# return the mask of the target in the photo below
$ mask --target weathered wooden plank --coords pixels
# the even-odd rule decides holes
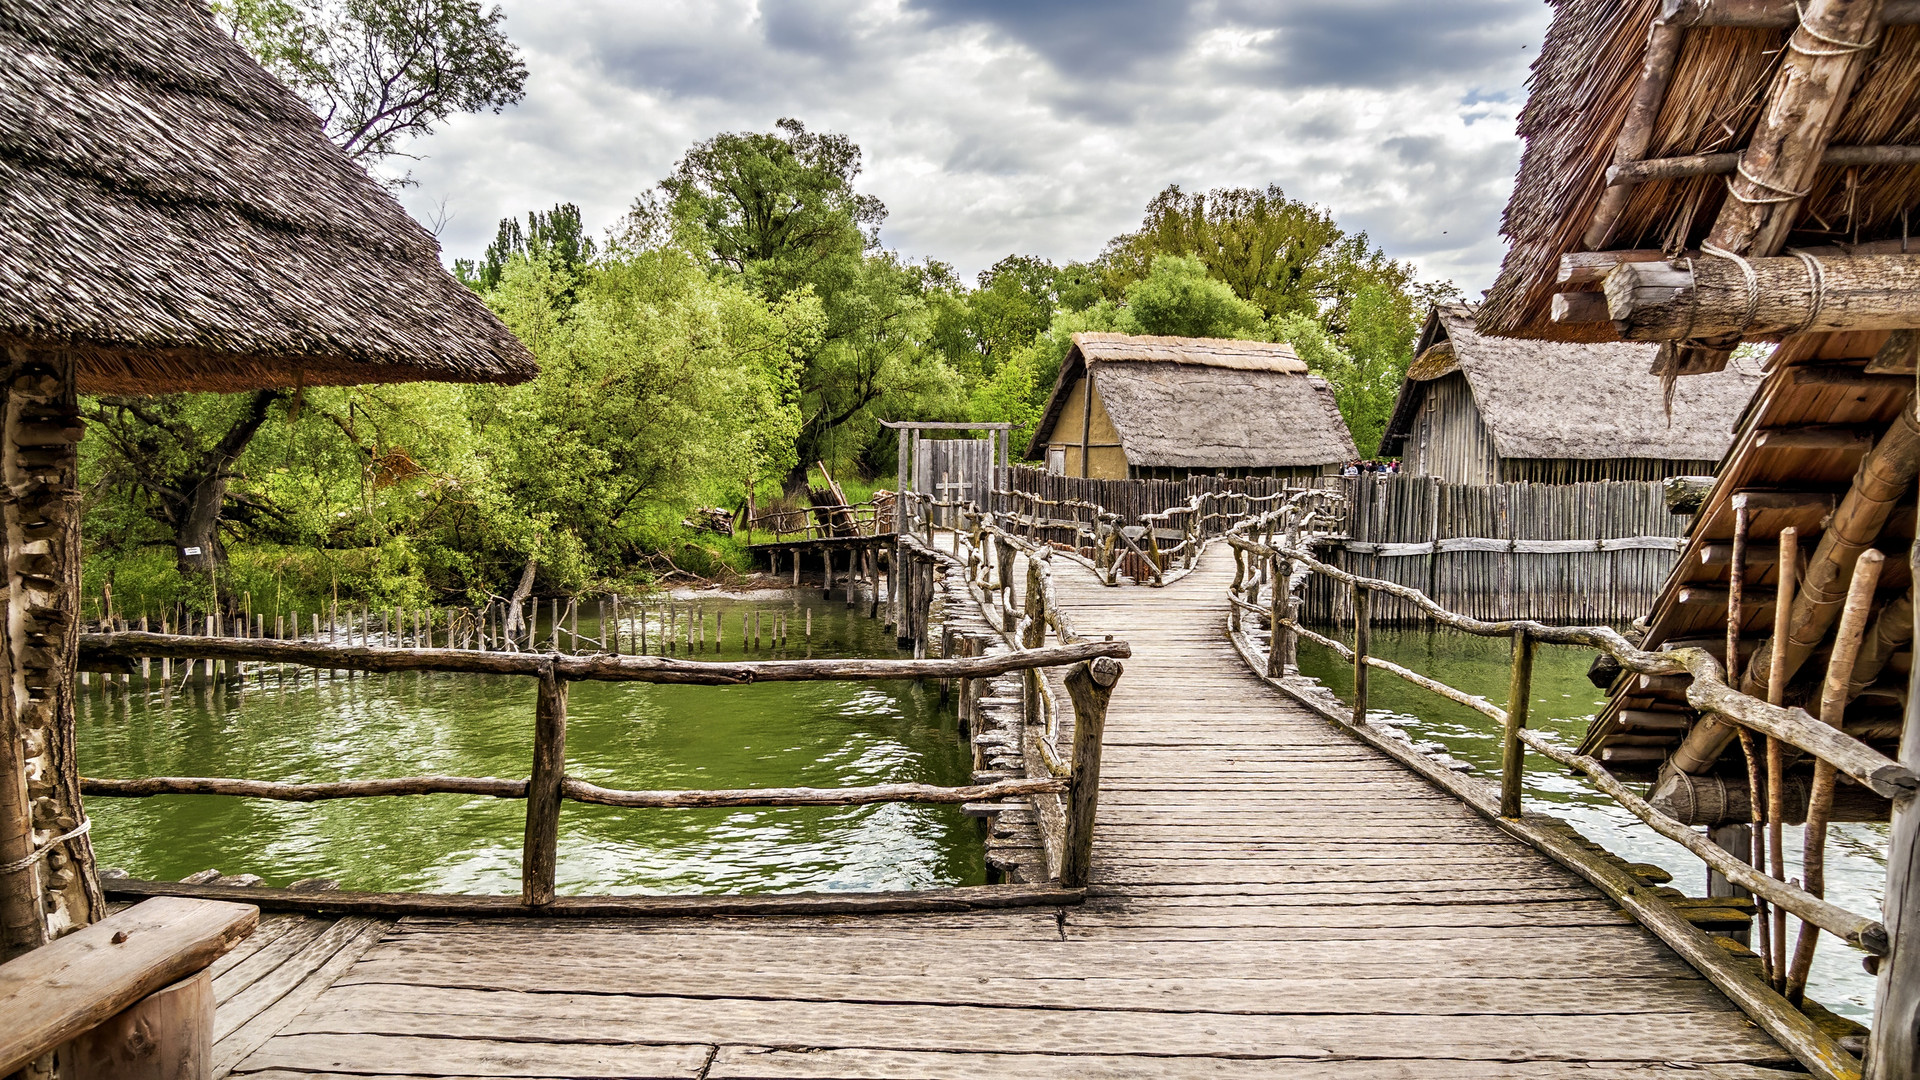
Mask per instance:
[[[1642,1061],[1567,1064],[1532,1061],[1507,1067],[1484,1061],[1315,1061],[1267,1058],[1249,1059],[1076,1055],[1069,1060],[1053,1054],[1015,1052],[975,1055],[954,1053],[852,1049],[824,1051],[742,1046],[723,1046],[705,1075],[711,1080],[1059,1080],[1065,1068],[1078,1080],[1185,1080],[1199,1076],[1215,1080],[1269,1080],[1280,1075],[1289,1080],[1498,1080],[1505,1077],[1523,1077],[1527,1080],[1647,1080],[1676,1074],[1701,1080],[1788,1080],[1805,1074],[1761,1067],[1690,1061],[1681,1069]],[[264,1077],[260,1080],[295,1080],[289,1075]]]
[[[709,1046],[654,1043],[604,1044],[557,1039],[548,1043],[496,1040],[483,1035],[458,1039],[354,1035],[315,1034],[279,1037],[255,1053],[232,1075],[265,1078],[338,1074],[453,1077],[674,1078],[699,1076],[714,1051]]]
[[[298,957],[247,989],[246,993],[215,1014],[214,1076],[221,1077],[274,1036],[306,1008],[377,943],[388,925],[380,920],[351,917],[341,919]]]
[[[1473,1060],[1694,1060],[1784,1063],[1787,1055],[1748,1024],[1730,1025],[1723,1015],[1686,1012],[1564,1016],[1400,1016],[1385,1024],[1376,1016],[1271,1016],[992,1008],[555,994],[365,985],[335,987],[321,997],[324,1005],[291,1023],[288,1034],[398,1035],[618,1044],[750,1041],[795,1046],[994,1051],[1011,1046],[1045,1045],[1059,1052],[1243,1056],[1420,1058],[1449,1057]]]

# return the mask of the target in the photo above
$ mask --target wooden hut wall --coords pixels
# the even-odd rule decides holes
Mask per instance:
[[[1715,460],[1701,460],[1634,458],[1572,459],[1506,458],[1499,463],[1501,481],[1558,484],[1609,481],[1657,481],[1676,476],[1712,476],[1719,464]]]
[[[1604,482],[1558,485],[1520,483],[1465,485],[1405,475],[1340,479],[1349,495],[1349,540],[1328,553],[1330,563],[1352,572],[1418,587],[1448,608],[1482,619],[1532,618],[1544,621],[1626,623],[1650,611],[1678,554],[1678,540],[1692,519],[1668,512],[1660,482]],[[1493,550],[1440,550],[1418,553],[1376,554],[1379,544],[1429,545],[1457,537],[1499,541],[1623,541],[1618,550],[1535,553]],[[1304,615],[1312,621],[1344,623],[1351,619],[1351,604],[1347,592],[1316,576],[1307,593]],[[1380,595],[1374,600],[1373,618],[1388,623],[1420,622],[1410,604]]]
[[[1079,378],[1067,392],[1049,447],[1063,449],[1065,476],[1081,477],[1083,448],[1086,459],[1085,476],[1120,480],[1129,476],[1129,465],[1117,431],[1100,397],[1098,368],[1093,379]],[[1092,388],[1091,402],[1087,398],[1090,384]]]
[[[1410,474],[1423,477],[1437,477],[1455,484],[1489,484],[1498,478],[1499,461],[1490,432],[1483,420],[1463,372],[1455,371],[1426,384],[1420,407],[1404,449],[1404,464]]]

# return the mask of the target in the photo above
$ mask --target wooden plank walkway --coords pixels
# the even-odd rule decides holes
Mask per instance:
[[[1070,564],[1057,571],[1063,599],[1084,633],[1113,633],[1135,647],[1110,711],[1093,892],[1084,906],[951,915],[618,921],[412,919],[311,930],[301,922],[227,967],[226,979],[268,954],[311,955],[292,934],[332,934],[353,955],[223,997],[220,1022],[233,1075],[269,1080],[336,1076],[777,1078],[1381,1078],[1786,1077],[1794,1063],[1692,970],[1584,883],[1249,675],[1225,638],[1223,598],[1232,558],[1216,547],[1192,575],[1164,589],[1103,589]]]

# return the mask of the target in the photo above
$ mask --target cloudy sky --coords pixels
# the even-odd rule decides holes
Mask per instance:
[[[890,208],[882,241],[907,257],[946,259],[968,276],[1014,251],[1060,260],[1092,258],[1110,236],[1136,226],[1147,199],[1170,182],[1192,190],[1279,182],[1289,195],[1329,207],[1347,229],[1364,229],[1394,257],[1413,260],[1426,277],[1449,277],[1473,294],[1490,284],[1501,250],[1496,227],[1519,155],[1513,125],[1548,12],[1543,0],[500,0],[530,70],[526,101],[502,115],[463,116],[412,149],[426,157],[410,166],[419,185],[402,196],[421,221],[439,221],[448,258],[477,254],[502,216],[573,200],[598,232],[668,171],[686,147],[721,130],[769,130],[782,115],[850,136],[866,150],[862,185]]]

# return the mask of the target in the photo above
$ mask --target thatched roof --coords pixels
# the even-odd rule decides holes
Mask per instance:
[[[199,0],[11,0],[0,12],[0,340],[69,345],[78,350],[81,387],[91,392],[156,392],[413,380],[514,382],[535,372],[531,356],[477,298],[445,273],[435,241],[392,198],[327,140],[311,111],[222,33]]]
[[[1527,146],[1501,231],[1511,240],[1510,251],[1481,314],[1480,328],[1492,333],[1572,340],[1616,340],[1611,323],[1554,324],[1548,317],[1560,256],[1579,251],[1607,185],[1607,170],[1647,53],[1650,27],[1665,7],[1674,9],[1673,19],[1704,18],[1714,6],[1693,0],[1561,0],[1535,63],[1519,128]],[[1794,4],[1773,4],[1781,26],[1751,27],[1692,25],[1685,30],[1644,159],[1740,150],[1749,142],[1789,32]],[[1853,167],[1822,166],[1799,210],[1788,245],[1803,247],[1900,239],[1905,215],[1920,201],[1920,169],[1898,166]],[[1885,26],[1876,54],[1855,90],[1830,146],[1920,145],[1920,25]],[[1691,250],[1707,236],[1728,193],[1724,174],[1645,182],[1636,187],[1602,249]]]
[[[1075,337],[1028,453],[1039,458],[1051,437],[1069,390],[1092,367],[1100,400],[1118,432],[1126,458],[1133,466],[1189,468],[1276,468],[1318,466],[1350,460],[1357,453],[1328,386],[1283,343],[1083,333]]]
[[[1719,460],[1731,444],[1735,427],[1762,379],[1758,362],[1736,359],[1722,372],[1677,383],[1669,414],[1661,382],[1647,373],[1657,346],[1638,344],[1579,344],[1483,336],[1475,330],[1476,309],[1464,303],[1436,306],[1430,313],[1380,447],[1382,455],[1399,455],[1429,383],[1457,371],[1463,374],[1497,451],[1503,458]]]

